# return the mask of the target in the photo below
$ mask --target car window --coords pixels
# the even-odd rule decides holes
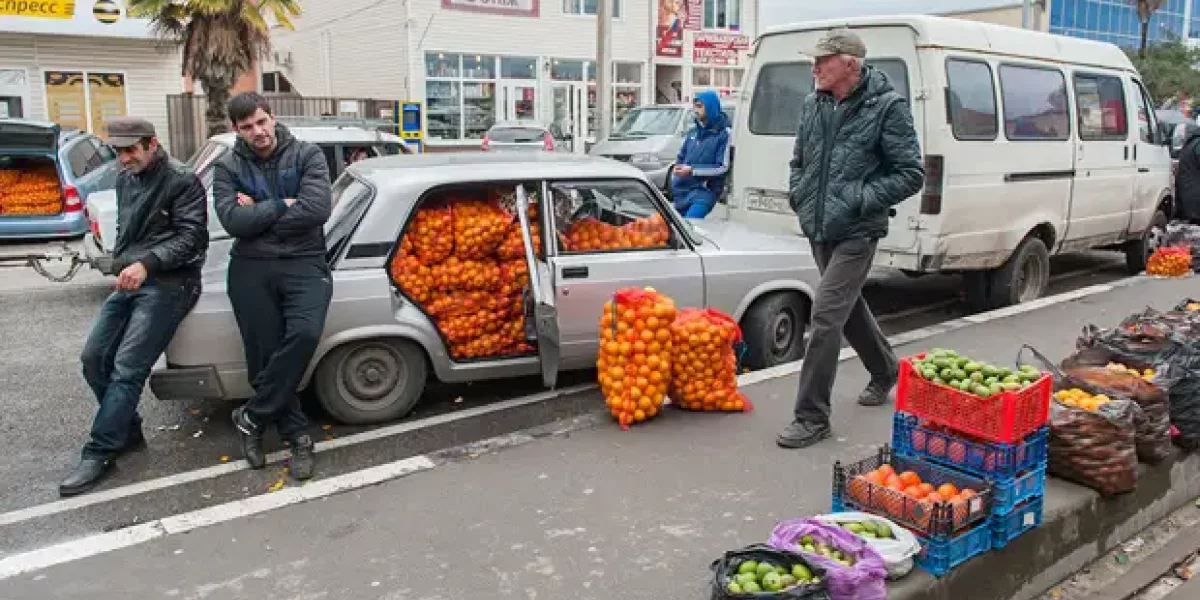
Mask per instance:
[[[1134,84],[1138,91],[1135,95],[1140,140],[1144,143],[1153,144],[1157,143],[1156,128],[1156,121],[1157,115],[1149,109],[1150,103],[1147,99],[1148,95],[1144,87],[1141,82],[1135,79]]]
[[[763,66],[758,75],[750,108],[750,131],[758,135],[779,135],[794,136],[797,132],[800,114],[805,98],[814,91],[811,60],[770,64]],[[865,63],[884,73],[895,90],[904,98],[909,99],[909,85],[906,65],[901,59],[867,59]]]
[[[551,189],[559,251],[564,254],[572,254],[674,248],[675,238],[667,221],[656,205],[650,193],[641,182],[631,181],[569,182],[552,184]]]
[[[333,261],[353,236],[354,231],[370,204],[372,189],[364,183],[347,173],[336,181],[332,187],[331,192],[332,211],[325,227],[325,231],[328,261]]]
[[[689,111],[678,107],[651,107],[636,108],[627,112],[613,130],[611,137],[631,136],[635,137],[657,135],[672,135],[678,130],[681,121]]]
[[[110,145],[96,138],[92,138],[93,141],[97,146],[100,156],[105,163],[115,160],[117,158],[116,153]]]
[[[995,88],[991,68],[986,62],[958,59],[949,59],[946,64],[948,84],[947,108],[955,137],[961,140],[994,140],[998,134],[997,114]]]
[[[1127,113],[1123,83],[1120,78],[1110,76],[1077,74],[1074,80],[1080,138],[1084,140],[1126,140],[1128,136]]]
[[[1002,65],[999,70],[1004,112],[1006,136],[1011,140],[1067,140],[1070,135],[1070,120],[1068,115],[1066,82],[1063,73],[1059,69],[1014,65]]]
[[[545,129],[533,127],[494,127],[487,134],[490,141],[504,143],[536,143],[542,141],[547,132]]]
[[[336,178],[342,170],[338,168],[336,154],[336,144],[320,144],[318,145],[325,157],[327,164],[329,176],[332,179]]]
[[[193,168],[195,173],[200,180],[203,186],[207,189],[211,189],[214,177],[214,171],[213,167],[219,159],[229,151],[229,148],[221,144],[210,144],[211,148],[202,149],[203,157],[199,153],[195,156],[200,158]]]

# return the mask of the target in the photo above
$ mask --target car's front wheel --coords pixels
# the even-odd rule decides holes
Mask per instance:
[[[763,369],[798,360],[803,356],[805,348],[805,335],[809,316],[807,299],[798,292],[776,292],[755,301],[740,321],[746,347],[744,362],[747,367],[754,369]]]
[[[423,351],[411,341],[400,339],[372,339],[348,343],[335,349],[322,359],[315,374],[315,389],[317,398],[321,405],[333,418],[342,423],[354,425],[373,424],[391,421],[404,417],[412,411],[423,393],[427,378],[427,364]]]

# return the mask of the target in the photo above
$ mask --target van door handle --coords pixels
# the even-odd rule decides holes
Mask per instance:
[[[565,279],[570,279],[587,278],[589,274],[589,270],[587,266],[582,266],[578,267],[564,267],[562,270],[562,277]]]
[[[1139,173],[1149,173],[1150,169],[1146,167],[1139,167],[1138,170]]]
[[[1125,145],[1124,150],[1124,160],[1128,160],[1129,158],[1129,147]]]

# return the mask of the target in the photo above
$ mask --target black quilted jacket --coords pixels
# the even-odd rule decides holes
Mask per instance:
[[[805,99],[790,167],[790,203],[806,236],[812,241],[831,242],[859,238],[881,238],[887,235],[890,208],[918,192],[923,185],[924,171],[917,136],[907,101],[895,91],[883,73],[866,66],[859,86],[840,104],[828,92],[816,92]]]

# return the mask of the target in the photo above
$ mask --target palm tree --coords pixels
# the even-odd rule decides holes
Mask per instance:
[[[1130,0],[1130,2],[1136,6],[1138,18],[1140,23],[1140,36],[1139,57],[1144,59],[1146,55],[1147,41],[1151,17],[1165,2],[1165,0]]]
[[[270,48],[269,26],[265,16],[269,14],[277,25],[293,30],[292,18],[302,14],[298,0],[129,0],[128,9],[131,16],[151,19],[153,31],[162,39],[182,48],[182,75],[189,80],[197,80],[203,85],[207,98],[205,117],[208,137],[228,131],[227,106],[231,88],[240,76],[254,68],[258,59],[266,55]]]

